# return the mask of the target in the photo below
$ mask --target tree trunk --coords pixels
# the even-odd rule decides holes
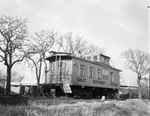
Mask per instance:
[[[141,76],[138,76],[137,82],[138,84],[138,95],[139,99],[142,99],[141,89],[141,85],[140,80],[141,80]]]
[[[9,95],[11,90],[11,69],[8,65],[7,67],[7,80],[5,92],[6,95]]]
[[[37,96],[38,98],[41,94],[40,83],[40,79],[38,79],[37,82]]]

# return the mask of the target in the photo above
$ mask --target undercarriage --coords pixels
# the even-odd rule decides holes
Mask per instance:
[[[118,94],[118,89],[104,88],[96,87],[80,86],[72,85],[70,86],[71,90],[71,93],[65,93],[64,88],[63,90],[63,85],[53,85],[55,84],[51,85],[44,86],[43,90],[43,94],[44,92],[46,96],[50,96],[52,95],[58,97],[67,95],[68,97],[81,98],[102,98],[102,96],[106,96],[104,97],[110,99],[113,98],[117,98]]]

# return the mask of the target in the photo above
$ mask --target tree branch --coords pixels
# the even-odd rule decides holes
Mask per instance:
[[[3,62],[4,60],[4,58],[1,54],[0,57],[1,58],[0,62]]]
[[[148,73],[149,67],[149,57],[148,53],[144,52],[145,51],[135,50],[130,50],[132,49],[129,50],[124,52],[123,55],[123,57],[127,60],[126,64],[127,62],[127,65],[129,68],[130,69],[135,72],[136,72],[138,76],[142,76]]]
[[[23,61],[23,59],[27,56],[20,56],[17,60],[13,61],[13,64],[12,62],[11,67],[13,67],[13,65],[19,62]]]
[[[0,52],[1,50],[4,54],[6,52],[4,51],[6,50],[2,49],[2,47],[0,47]]]

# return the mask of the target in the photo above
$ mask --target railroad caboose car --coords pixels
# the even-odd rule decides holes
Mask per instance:
[[[54,52],[51,56],[46,58],[49,62],[49,71],[47,75],[47,81],[46,83],[50,85],[51,88],[56,89],[56,95],[59,95],[65,93],[69,93],[73,96],[84,97],[99,97],[103,96],[111,98],[115,96],[118,92],[118,90],[120,86],[120,79],[119,74],[121,70],[115,68],[110,65],[110,57],[106,56],[102,54],[93,55],[81,57],[77,57],[71,54],[67,53],[58,53]]]

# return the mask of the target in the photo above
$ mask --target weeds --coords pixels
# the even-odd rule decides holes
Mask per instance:
[[[66,104],[68,103],[63,104],[63,103],[55,105],[51,105],[45,104],[45,100],[44,103],[44,104],[37,102],[39,103],[33,102],[29,104],[31,105],[22,106],[24,105],[10,106],[0,106],[0,116],[148,116],[150,112],[149,111],[150,104],[147,101],[146,103],[141,100],[135,99],[136,100],[117,101],[108,101],[107,103],[95,101],[85,102],[84,101],[73,103],[75,104]]]

